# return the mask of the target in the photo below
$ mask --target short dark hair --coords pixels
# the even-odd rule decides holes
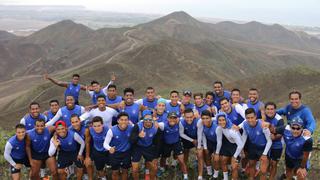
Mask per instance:
[[[77,117],[79,120],[79,116],[76,114],[72,114],[70,117],[70,121],[71,119],[72,118]]]
[[[41,122],[45,123],[45,120],[42,118],[37,118],[36,120],[36,124],[37,122]]]
[[[275,110],[277,108],[276,104],[273,102],[268,102],[265,104],[265,108],[267,108],[267,106],[274,106]]]
[[[78,74],[73,74],[72,77],[76,77],[80,78],[80,75]]]
[[[29,108],[31,108],[31,106],[35,105],[39,105],[37,106],[40,107],[40,104],[37,102],[32,102],[29,104]]]
[[[156,90],[152,87],[148,87],[147,86],[146,91],[151,90]]]
[[[196,95],[197,96],[201,96],[199,97],[203,98],[203,93],[195,93],[193,96],[195,100]]]
[[[95,80],[93,80],[92,82],[91,80],[91,85],[95,84],[99,84],[99,82]]]
[[[245,115],[252,114],[252,112],[255,116],[256,114],[256,113],[254,109],[253,108],[249,108],[245,110]]]
[[[177,93],[175,94],[179,95],[179,92],[176,90],[172,90],[170,93],[170,97],[173,93]]]
[[[208,110],[204,110],[203,112],[202,110],[201,118],[203,116],[207,116],[212,117],[212,113]]]
[[[53,103],[57,103],[59,106],[59,101],[56,99],[51,100],[49,101],[49,105],[51,105]]]
[[[213,91],[207,91],[205,95],[207,97],[209,95],[214,97],[215,96]]]
[[[97,100],[101,98],[104,98],[102,99],[106,100],[106,96],[102,94],[97,96]]]
[[[240,93],[241,92],[240,89],[236,88],[235,88],[231,90],[231,93],[236,91]]]
[[[256,88],[250,88],[249,91],[257,91],[258,93],[258,89]]]
[[[16,131],[18,129],[26,129],[25,125],[20,123],[16,125],[15,127]]]
[[[129,117],[128,113],[124,112],[120,112],[117,117],[117,119],[119,119],[123,116],[125,116],[129,118]]]
[[[212,84],[220,84],[223,88],[223,84],[222,81],[216,81]]]
[[[114,84],[110,84],[107,88],[108,90],[112,88],[117,89],[116,85]]]
[[[71,94],[67,94],[65,95],[65,99],[68,97],[73,97],[71,98],[75,99],[73,95]]]
[[[297,91],[298,90],[294,90],[290,92],[289,95],[289,99],[290,99],[292,94],[298,94],[300,100],[302,97],[302,96],[301,92]]]
[[[92,123],[99,122],[102,124],[103,124],[103,120],[102,117],[98,116],[96,116],[92,119]]]
[[[123,92],[124,94],[124,95],[129,92],[130,93],[134,94],[134,89],[129,87],[127,88],[125,88]]]
[[[221,103],[221,102],[225,100],[229,102],[229,101],[226,97],[222,97],[219,102],[220,105]]]
[[[185,114],[188,113],[194,113],[193,110],[194,109],[188,108],[187,109],[186,108],[184,112]]]

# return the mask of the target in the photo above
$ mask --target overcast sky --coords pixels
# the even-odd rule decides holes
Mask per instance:
[[[320,26],[320,0],[49,0],[0,0],[0,4],[10,5],[8,4],[27,5],[81,5],[91,10],[100,10],[118,12],[148,13],[159,14],[165,14],[181,10],[185,11],[191,15],[197,17],[207,17],[229,19],[250,21],[254,20],[269,23],[276,23],[292,25]]]

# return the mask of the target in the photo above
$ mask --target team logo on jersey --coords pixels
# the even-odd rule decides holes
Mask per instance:
[[[67,115],[64,115],[65,118],[67,118]]]
[[[18,145],[16,148],[17,150],[20,149]]]
[[[37,139],[34,139],[34,142],[37,142]]]
[[[45,141],[49,139],[48,138],[46,135],[44,138]]]
[[[117,139],[120,137],[118,136],[114,137]]]
[[[68,142],[69,147],[71,144],[72,146],[72,141]]]
[[[260,135],[260,132],[258,131],[257,130],[256,135]]]
[[[32,126],[31,122],[30,124],[29,122],[28,126]]]
[[[149,136],[150,137],[154,136],[153,135],[152,132]]]

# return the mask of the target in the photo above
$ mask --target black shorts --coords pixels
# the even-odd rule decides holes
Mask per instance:
[[[90,149],[92,150],[91,153],[91,159],[93,160],[96,167],[97,171],[100,171],[104,169],[105,165],[110,163],[109,160],[109,152],[107,151],[104,152],[98,151],[93,147]]]
[[[217,142],[214,142],[207,139],[207,148],[209,152],[210,155],[214,153],[215,153],[217,144]]]
[[[76,167],[78,168],[82,168],[84,167],[83,162],[81,162],[77,159],[78,155],[78,151],[73,151],[75,152],[70,151],[66,151],[60,150],[58,153],[57,163],[57,167],[58,169],[62,169],[67,167],[75,163]]]
[[[290,158],[286,153],[285,157],[285,161],[286,167],[292,169],[296,169],[300,167],[302,160],[303,159],[294,159]]]
[[[158,130],[161,141],[159,142],[159,146],[157,151],[158,155],[157,157],[160,158],[162,156],[164,148],[163,149],[164,144],[163,139],[163,131],[159,131]]]
[[[49,158],[48,152],[45,152],[41,153],[35,152],[32,150],[31,151],[31,155],[32,159],[37,160],[45,161],[46,160]]]
[[[112,154],[109,154],[110,163],[112,171],[113,170],[119,170],[120,168],[125,169],[129,169],[131,166],[131,155],[129,149],[128,151],[122,152],[116,152]]]
[[[193,143],[189,141],[182,138],[181,139],[183,145],[183,149],[189,149],[187,150],[194,148],[195,147]]]
[[[172,144],[168,144],[164,143],[163,146],[163,152],[162,156],[166,158],[170,157],[173,150],[174,155],[177,156],[183,154],[183,148],[181,144],[180,140],[176,143]]]
[[[30,165],[29,158],[28,160],[27,155],[25,158],[21,159],[14,159],[13,157],[13,161],[17,164],[21,164],[27,167],[31,167]],[[11,174],[20,173],[21,169],[16,169],[15,167],[11,166],[10,165],[10,170]]]
[[[158,152],[156,146],[152,145],[148,147],[145,147],[137,145],[132,148],[132,162],[140,162],[142,155],[146,162],[150,162],[157,158],[158,156]]]
[[[223,156],[229,157],[233,157],[234,153],[235,153],[237,148],[237,144],[233,143],[231,143],[223,134],[222,143],[222,144],[219,154]]]
[[[279,161],[281,157],[282,153],[282,148],[280,149],[271,149],[269,152],[269,158],[274,161]]]
[[[251,160],[259,160],[262,155],[264,151],[265,147],[259,147],[251,143],[249,143],[248,148],[248,159]]]

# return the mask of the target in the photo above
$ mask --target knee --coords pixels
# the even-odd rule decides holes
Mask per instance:
[[[65,174],[66,173],[65,169],[58,169],[57,173],[58,171],[58,174]]]

